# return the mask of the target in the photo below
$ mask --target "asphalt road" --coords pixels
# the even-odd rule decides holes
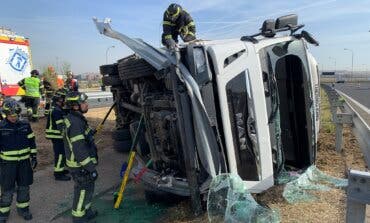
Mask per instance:
[[[364,83],[359,83],[361,84],[355,83],[336,83],[334,87],[335,89],[339,90],[358,102],[369,109],[370,109],[370,85],[369,81]]]

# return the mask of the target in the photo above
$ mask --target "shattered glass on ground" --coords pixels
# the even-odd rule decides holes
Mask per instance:
[[[324,173],[317,169],[317,167],[313,165],[308,168],[305,172],[296,179],[286,184],[284,189],[283,196],[288,203],[293,203],[314,201],[318,198],[314,195],[309,192],[316,191],[329,191],[333,187],[342,188],[348,186],[348,180],[334,177],[328,175]]]
[[[239,222],[270,223],[279,222],[279,215],[277,212],[262,206],[257,203],[247,189],[245,184],[239,176],[230,174],[221,174],[214,178],[211,183],[207,202],[208,218],[210,222],[218,222],[235,223]]]

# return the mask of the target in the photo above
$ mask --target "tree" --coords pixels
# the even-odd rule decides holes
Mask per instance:
[[[68,71],[71,71],[71,64],[69,62],[65,61],[63,61],[61,65],[60,72],[61,70],[61,75],[66,75]]]
[[[47,66],[42,69],[42,74],[45,81],[49,82],[52,88],[52,89],[56,90],[57,88],[57,74],[53,66]]]

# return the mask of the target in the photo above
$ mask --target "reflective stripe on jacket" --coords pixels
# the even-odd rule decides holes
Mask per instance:
[[[68,167],[73,168],[79,168],[81,167],[91,172],[95,170],[95,167],[97,163],[97,155],[95,143],[89,127],[87,121],[81,113],[75,111],[71,111],[64,119],[64,129],[63,133],[64,143],[66,155],[66,163]]]
[[[0,122],[0,158],[5,161],[18,161],[22,160],[29,159],[31,154],[36,155],[37,151],[35,141],[35,136],[31,128],[30,124],[24,121],[17,121],[16,123],[12,123],[5,119]]]
[[[182,10],[179,15],[177,19],[173,22],[168,16],[167,13],[164,13],[163,20],[163,26],[162,43],[165,45],[167,39],[173,39],[177,42],[178,41],[177,36],[180,35],[184,42],[195,39],[196,29],[195,24],[192,18],[189,13],[184,10]],[[190,36],[193,38],[188,38]]]
[[[47,119],[47,123],[45,131],[46,137],[48,139],[63,139],[62,131],[63,129],[64,119],[65,113],[61,107],[57,105],[56,105],[49,114]]]

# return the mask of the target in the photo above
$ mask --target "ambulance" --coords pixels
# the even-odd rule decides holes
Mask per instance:
[[[32,66],[31,54],[30,45],[28,38],[14,34],[16,33],[7,28],[0,27],[0,93],[6,96],[13,96],[24,95],[25,91],[16,84],[24,78],[29,77]]]

